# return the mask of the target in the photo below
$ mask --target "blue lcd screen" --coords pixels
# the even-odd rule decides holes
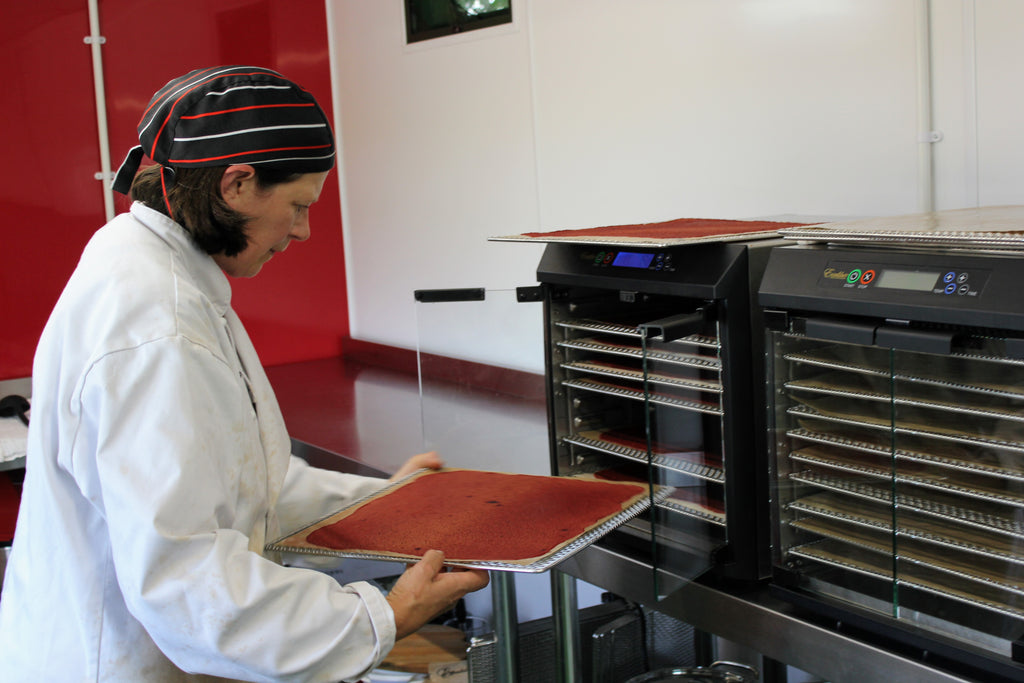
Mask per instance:
[[[648,268],[654,257],[654,254],[648,253],[627,252],[623,251],[618,253],[612,263],[613,266],[617,266],[633,268]]]

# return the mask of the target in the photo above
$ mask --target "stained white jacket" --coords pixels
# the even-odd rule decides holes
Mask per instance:
[[[230,305],[230,283],[214,261],[195,247],[179,225],[138,203],[93,236],[41,336],[33,370],[33,404],[22,506],[0,601],[0,676],[6,682],[77,681],[162,682],[206,680],[183,672],[250,681],[334,681],[354,679],[379,664],[394,643],[394,616],[380,592],[366,582],[342,586],[325,573],[280,565],[262,552],[265,544],[379,487],[383,481],[311,468],[290,454],[290,443],[276,400],[249,339]]]

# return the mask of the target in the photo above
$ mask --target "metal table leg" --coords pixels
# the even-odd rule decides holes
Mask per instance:
[[[557,683],[582,683],[581,657],[581,647],[577,598],[576,579],[572,576],[554,569],[550,572],[554,634],[556,646]]]
[[[518,683],[518,621],[514,577],[514,572],[492,571],[491,579],[492,604],[496,642],[497,664],[496,683]]]

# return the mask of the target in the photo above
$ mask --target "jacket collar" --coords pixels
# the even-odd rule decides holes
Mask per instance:
[[[182,226],[164,215],[139,202],[134,202],[130,209],[132,216],[140,223],[159,237],[177,253],[201,290],[205,293],[221,315],[224,315],[230,306],[231,290],[229,280],[210,255],[201,250]]]

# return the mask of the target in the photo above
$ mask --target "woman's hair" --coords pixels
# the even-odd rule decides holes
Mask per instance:
[[[199,247],[208,254],[236,255],[245,249],[248,240],[243,229],[250,217],[230,208],[221,196],[220,184],[226,167],[174,168],[172,183],[165,200],[160,165],[153,165],[139,171],[132,183],[130,197],[171,218],[184,227]],[[260,190],[267,190],[276,185],[295,180],[301,173],[263,168],[255,166],[257,186]]]

